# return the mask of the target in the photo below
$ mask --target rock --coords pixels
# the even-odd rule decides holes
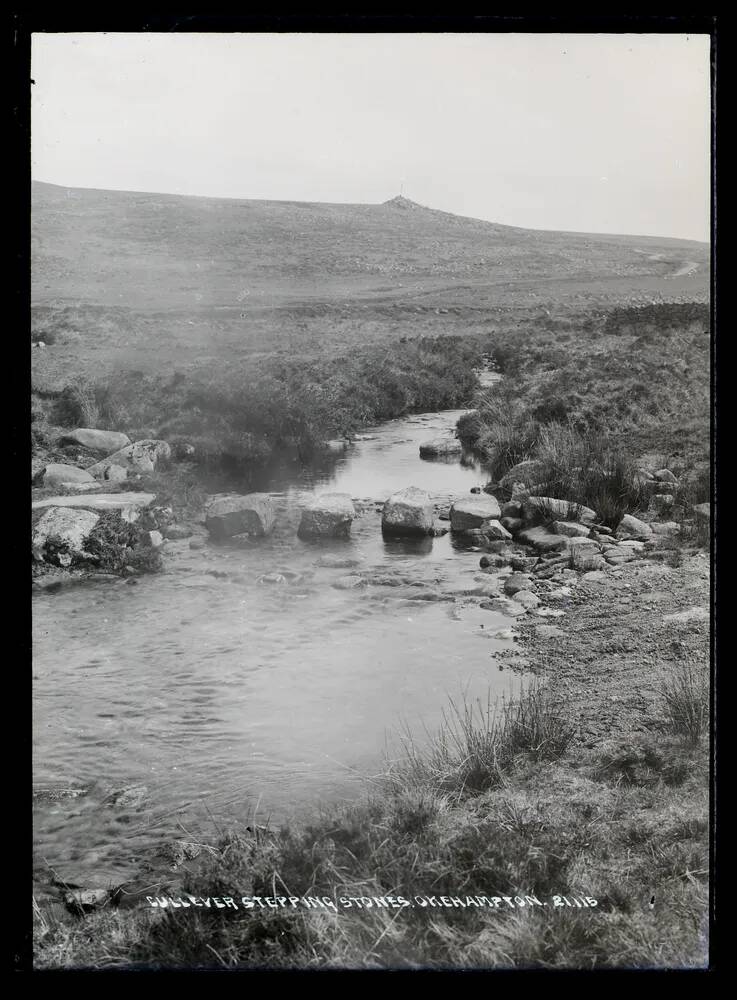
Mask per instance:
[[[500,522],[505,529],[513,535],[514,535],[523,529],[524,523],[521,518],[507,517],[502,517]]]
[[[204,548],[206,544],[205,540],[201,538],[194,538],[190,541],[189,546],[190,550],[199,550]]]
[[[664,468],[656,471],[653,474],[656,481],[674,484],[678,482],[677,478],[672,471]]]
[[[546,607],[540,607],[535,610],[535,614],[540,617],[551,618],[560,618],[564,616],[565,612],[559,609],[555,609]]]
[[[480,528],[487,522],[494,520],[498,521],[501,515],[500,507],[495,497],[490,495],[471,499],[463,499],[455,501],[450,509],[451,532],[457,532]]]
[[[88,472],[75,466],[59,463],[52,463],[45,466],[36,479],[45,487],[51,487],[63,485],[70,483],[95,483],[94,477]]]
[[[710,524],[711,508],[710,503],[703,503],[694,506],[692,509],[697,521],[702,524]]]
[[[481,603],[479,607],[485,610],[490,610],[502,613],[509,616],[516,617],[526,613],[525,608],[519,603],[514,601],[507,597],[498,597]]]
[[[509,556],[498,554],[487,555],[482,557],[479,564],[482,569],[493,568],[501,568],[509,565]]]
[[[612,531],[610,527],[600,524],[593,524],[590,529],[595,531],[601,535],[611,535]]]
[[[658,516],[663,516],[669,514],[672,510],[675,504],[675,497],[670,494],[657,494],[652,497],[651,503],[653,508]]]
[[[518,542],[522,542],[533,546],[537,551],[544,552],[552,552],[561,551],[567,549],[570,541],[569,538],[552,533],[542,526],[528,528],[518,533],[516,537]]]
[[[94,479],[92,482],[76,482],[72,483],[68,482],[61,482],[58,487],[72,493],[83,493],[94,492],[102,489],[103,485]]]
[[[274,572],[261,575],[257,582],[261,584],[269,584],[284,585],[288,583],[287,577],[280,573]]]
[[[34,560],[43,561],[55,557],[62,565],[71,563],[73,554],[85,558],[84,544],[99,520],[99,515],[89,511],[55,507],[51,507],[40,519],[34,527],[32,537],[32,551]],[[47,542],[57,539],[63,543],[64,549],[60,555],[69,557],[61,560],[58,553],[47,550]]]
[[[656,522],[649,524],[654,534],[659,535],[666,535],[675,533],[679,531],[679,524],[674,521],[668,521],[664,522]]]
[[[522,501],[523,519],[529,523],[544,517],[550,517],[568,521],[593,523],[596,519],[596,514],[592,509],[574,502],[550,497],[535,496],[526,498]]]
[[[144,785],[132,785],[112,792],[107,796],[106,801],[108,805],[118,808],[139,808],[144,805],[148,797],[148,788]]]
[[[528,557],[514,554],[509,557],[509,564],[513,570],[523,572],[531,569],[537,561],[536,557]]]
[[[352,522],[357,515],[350,495],[341,493],[319,495],[311,500],[303,510],[298,532],[299,538],[345,538],[349,536]]]
[[[606,582],[607,578],[606,574],[599,570],[586,571],[581,577],[581,581],[589,583],[602,583]]]
[[[120,482],[125,481],[128,477],[128,470],[119,465],[111,465],[105,469],[101,478],[105,481],[112,482]]]
[[[663,616],[663,622],[669,622],[710,621],[710,612],[708,607],[693,607],[680,612],[668,614]]]
[[[485,531],[481,531],[482,538],[487,539],[486,546],[487,551],[499,555],[508,555],[508,542],[501,539],[492,539],[488,540]],[[476,529],[480,531],[482,529]]]
[[[146,473],[154,471],[158,462],[162,460],[168,460],[171,456],[171,449],[166,441],[151,439],[146,439],[126,446],[101,461],[90,467],[88,471],[96,478],[104,478],[107,471],[112,465],[119,466],[129,472]]]
[[[120,432],[86,428],[78,428],[70,432],[66,433],[57,440],[60,445],[75,444],[94,452],[108,456],[122,449],[131,444],[130,440],[126,434]]]
[[[258,493],[214,498],[205,508],[205,525],[212,536],[217,539],[223,539],[236,535],[248,534],[249,536],[262,537],[270,534],[274,528],[275,516],[272,498],[268,494]]]
[[[484,524],[481,530],[484,537],[492,541],[510,541],[512,537],[511,533],[496,519]]]
[[[512,467],[499,481],[499,485],[504,489],[512,489],[514,485],[518,483],[526,487],[530,487],[536,485],[541,476],[543,469],[542,463],[536,460],[525,460]]]
[[[164,529],[164,537],[168,540],[180,540],[190,538],[193,533],[192,529],[186,525],[170,524]]]
[[[536,608],[540,605],[540,600],[531,590],[518,590],[513,595],[513,600],[521,604],[526,610],[530,610]]]
[[[590,530],[589,526],[577,522],[569,521],[555,521],[551,526],[554,533],[568,537],[588,537]]]
[[[501,510],[502,518],[521,518],[522,514],[522,503],[518,501],[509,501],[502,505]]]
[[[460,456],[462,453],[462,444],[458,439],[451,437],[440,437],[421,443],[419,447],[419,453],[421,458],[427,458],[453,456]]]
[[[618,566],[626,562],[631,561],[634,557],[634,553],[628,550],[618,551],[613,551],[604,553],[604,558],[607,564],[614,566]]]
[[[339,578],[333,582],[332,587],[341,590],[351,590],[366,586],[366,582],[362,577],[355,575],[348,575]]]
[[[162,533],[157,530],[152,530],[145,533],[142,540],[143,545],[155,549],[160,548],[163,544],[164,539]]]
[[[616,532],[617,539],[649,539],[652,535],[652,530],[648,524],[630,514],[626,514],[619,523]]]
[[[130,523],[135,522],[143,509],[147,508],[155,499],[155,495],[150,493],[121,492],[117,494],[99,494],[92,496],[60,496],[32,502],[32,510],[50,507],[59,507],[90,510],[102,513],[108,511],[120,511],[122,519]]]
[[[427,492],[416,487],[410,486],[391,495],[385,502],[382,513],[382,530],[385,534],[398,535],[429,535],[433,527],[434,515],[434,506]]]
[[[639,553],[645,551],[645,544],[643,541],[633,540],[623,540],[617,548],[618,551],[629,550]]]
[[[511,596],[520,591],[529,589],[530,585],[530,578],[518,572],[513,572],[507,579],[504,584],[504,590],[507,595]]]
[[[111,899],[110,891],[106,889],[78,889],[66,892],[64,896],[64,903],[70,911],[75,913],[86,912],[101,908],[109,903]]]
[[[569,551],[579,553],[588,552],[592,553],[601,551],[601,546],[597,541],[588,537],[577,536],[572,538],[567,538],[567,546]]]

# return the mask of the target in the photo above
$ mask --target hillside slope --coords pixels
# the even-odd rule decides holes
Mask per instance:
[[[510,308],[585,308],[641,302],[708,299],[709,251],[705,244],[648,237],[603,236],[527,230],[451,215],[397,197],[377,206],[239,200],[66,188],[34,182],[32,210],[32,296],[36,337],[55,342],[52,351],[34,352],[34,375],[56,383],[81,368],[96,372],[126,368],[191,368],[262,352],[314,353],[353,343],[429,334],[465,333]]]

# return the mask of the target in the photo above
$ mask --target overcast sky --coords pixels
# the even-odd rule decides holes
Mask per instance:
[[[387,200],[400,192],[424,205],[464,215],[530,228],[709,238],[710,134],[709,38],[705,35],[425,34],[34,34],[32,41],[32,171],[34,179],[70,186],[247,198],[369,203]]]

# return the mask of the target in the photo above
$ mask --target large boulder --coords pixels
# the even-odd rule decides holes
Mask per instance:
[[[158,462],[162,460],[168,460],[171,456],[171,449],[168,443],[162,440],[146,439],[127,446],[117,451],[89,468],[89,472],[96,478],[105,478],[108,469],[112,466],[118,466],[130,472],[143,473],[153,472]]]
[[[551,532],[542,526],[538,526],[525,529],[517,534],[516,539],[519,542],[530,545],[540,552],[551,552],[567,550],[571,539]]]
[[[66,508],[78,510],[89,510],[101,513],[109,511],[120,511],[122,519],[130,523],[137,521],[142,511],[149,506],[155,500],[155,494],[147,493],[122,492],[117,494],[98,494],[90,496],[59,496],[33,502],[31,506],[33,510],[51,507]]]
[[[617,538],[622,539],[633,539],[646,540],[652,537],[653,532],[648,524],[630,514],[625,514],[617,527],[616,534]]]
[[[568,520],[576,522],[593,523],[596,519],[596,513],[590,508],[572,501],[549,497],[537,496],[526,497],[522,502],[523,516],[525,521],[532,522],[543,517],[550,517],[561,520]]]
[[[33,558],[39,562],[50,557],[52,553],[46,548],[49,540],[62,543],[63,551],[54,553],[56,560],[62,565],[70,565],[73,555],[85,556],[84,544],[99,520],[99,515],[87,510],[51,507],[42,516],[33,529],[32,542]]]
[[[55,487],[72,483],[94,483],[95,479],[89,472],[76,466],[59,463],[52,463],[45,466],[37,478],[38,482],[45,487]]]
[[[537,460],[525,460],[514,466],[505,473],[499,481],[499,486],[506,490],[511,490],[514,485],[519,483],[526,487],[531,487],[537,484],[542,477],[543,469],[543,464]]]
[[[84,428],[78,428],[63,435],[59,439],[59,444],[75,444],[103,455],[108,456],[122,449],[131,444],[130,440],[127,435],[121,432]]]
[[[320,495],[313,498],[303,510],[298,532],[299,537],[304,538],[317,537],[344,538],[349,536],[352,522],[357,515],[350,494],[333,493]]]
[[[461,456],[462,452],[462,444],[458,439],[451,437],[442,437],[421,443],[419,447],[419,453],[421,458],[427,458]]]
[[[382,513],[382,531],[387,534],[402,535],[428,535],[432,532],[434,516],[434,506],[427,492],[416,487],[410,486],[391,495],[385,502]]]
[[[210,502],[205,511],[205,524],[212,536],[221,539],[235,535],[246,534],[262,537],[271,533],[275,522],[275,513],[272,499],[268,494],[254,493],[242,496],[219,497]]]
[[[457,532],[480,528],[490,521],[498,521],[501,516],[500,506],[496,498],[492,494],[454,501],[450,509],[451,531]]]

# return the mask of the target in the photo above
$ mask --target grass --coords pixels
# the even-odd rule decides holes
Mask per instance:
[[[237,907],[137,908],[121,910],[111,906],[82,917],[53,915],[49,906],[34,902],[36,968],[144,969],[269,968],[522,968],[702,967],[705,961],[706,872],[704,758],[699,748],[688,746],[613,745],[593,755],[581,754],[544,684],[536,683],[493,715],[488,706],[451,705],[442,731],[423,745],[409,736],[402,759],[394,760],[358,801],[328,810],[304,825],[276,830],[253,823],[219,837],[166,884],[146,891],[157,897],[233,898]]]
[[[693,745],[699,744],[708,732],[709,724],[709,679],[702,667],[686,663],[677,666],[674,670],[661,684],[661,693],[665,707],[665,717],[668,730],[681,736]]]

